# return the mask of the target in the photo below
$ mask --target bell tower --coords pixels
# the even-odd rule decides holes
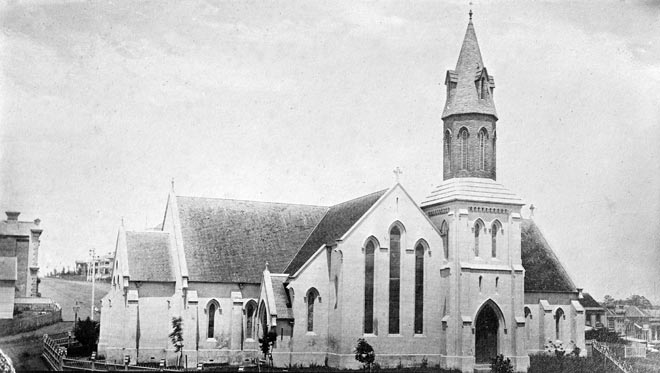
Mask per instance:
[[[445,84],[447,88],[447,97],[442,119],[444,123],[443,134],[443,151],[444,155],[443,172],[443,180],[462,177],[471,177],[496,179],[496,125],[497,117],[493,97],[493,93],[495,86],[493,77],[489,75],[487,70],[483,63],[472,20],[471,12],[470,18],[455,70],[448,70],[446,75]]]

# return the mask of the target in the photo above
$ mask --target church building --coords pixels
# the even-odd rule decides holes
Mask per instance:
[[[497,114],[494,102],[494,80],[484,65],[471,16],[455,69],[446,72],[447,97],[442,119],[444,157],[442,179],[421,203],[414,201],[401,184],[331,206],[318,206],[179,196],[172,190],[167,200],[162,224],[156,230],[128,231],[119,227],[111,289],[102,301],[99,353],[109,361],[150,362],[164,358],[172,365],[177,357],[169,338],[172,317],[183,317],[184,354],[190,366],[199,362],[239,364],[261,355],[257,340],[270,330],[278,333],[273,355],[275,366],[316,365],[346,368],[359,368],[353,352],[359,338],[364,338],[374,349],[380,366],[436,366],[470,372],[489,365],[490,359],[500,353],[511,359],[516,371],[527,371],[530,354],[541,353],[549,340],[577,345],[584,355],[584,310],[578,300],[578,291],[535,223],[521,216],[522,199],[496,181]]]

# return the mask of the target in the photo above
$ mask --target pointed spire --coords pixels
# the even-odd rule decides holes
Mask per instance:
[[[445,83],[448,87],[447,100],[442,118],[457,114],[488,114],[497,117],[492,94],[494,82],[485,69],[472,20],[472,10],[469,14],[470,18],[454,71],[448,71]]]

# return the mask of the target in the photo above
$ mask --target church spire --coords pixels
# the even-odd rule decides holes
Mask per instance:
[[[447,100],[442,118],[457,114],[466,114],[470,113],[491,115],[497,118],[493,98],[494,80],[488,74],[483,62],[472,19],[472,15],[470,10],[470,18],[459,55],[455,70],[448,71],[445,82],[447,86]]]
[[[445,83],[447,87],[447,97],[442,119],[444,123],[444,153],[443,176],[445,180],[458,177],[470,177],[496,179],[496,129],[497,115],[493,99],[494,79],[489,75],[483,62],[472,19],[472,11],[470,10],[470,18],[457,61],[455,69],[447,71]]]

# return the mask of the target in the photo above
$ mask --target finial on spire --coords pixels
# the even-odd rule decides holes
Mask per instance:
[[[530,218],[533,218],[534,217],[534,213],[535,207],[532,203],[529,208],[530,212]]]
[[[394,170],[393,173],[395,174],[396,182],[399,183],[400,179],[400,175],[404,172],[400,169],[401,168],[397,166]]]
[[[472,8],[473,3],[471,2],[469,2],[470,7],[469,14],[469,19],[470,23],[472,21],[472,17],[473,13]]]
[[[173,176],[171,179],[171,191],[174,192],[174,190],[175,180]]]

